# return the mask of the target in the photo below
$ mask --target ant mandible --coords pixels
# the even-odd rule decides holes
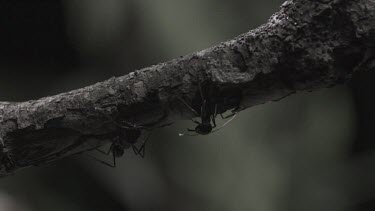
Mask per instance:
[[[219,130],[235,118],[236,114],[236,111],[231,114],[225,117],[224,117],[221,112],[220,115],[222,119],[226,119],[231,118],[226,122],[222,125],[222,126],[215,130],[212,130],[217,127],[216,123],[217,111],[218,104],[214,104],[214,106],[212,109],[212,104],[207,102],[207,99],[204,97],[202,89],[200,82],[198,85],[199,89],[199,93],[202,101],[200,112],[200,114],[191,106],[184,100],[183,99],[179,97],[179,100],[183,102],[193,113],[200,117],[201,121],[201,122],[197,121],[192,118],[191,120],[198,125],[193,129],[188,128],[187,131],[191,132],[195,132],[197,134],[186,134],[182,133],[178,134],[181,136],[188,135],[186,136],[206,135]]]

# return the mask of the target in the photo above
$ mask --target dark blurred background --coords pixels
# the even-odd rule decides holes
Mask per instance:
[[[309,210],[374,210],[375,204],[375,145],[373,141],[374,103],[375,73],[367,72],[356,76],[350,84],[308,93],[303,92],[280,101],[254,107],[243,112],[225,128],[209,136],[179,137],[178,133],[184,131],[192,122],[180,122],[170,127],[154,131],[147,146],[146,158],[142,159],[130,151],[122,158],[117,161],[117,169],[109,168],[83,155],[62,160],[49,166],[28,168],[19,172],[15,175],[0,179],[0,211],[55,211],[150,210],[205,210],[209,211],[234,210],[272,211]],[[8,1],[0,0],[0,101],[21,101],[35,99],[86,86],[106,79],[203,49],[227,40],[265,23],[270,16],[279,9],[283,0],[234,0],[230,1],[198,0],[181,1],[165,0],[160,1],[146,0],[60,0]],[[99,158],[111,161],[110,157],[94,154]]]

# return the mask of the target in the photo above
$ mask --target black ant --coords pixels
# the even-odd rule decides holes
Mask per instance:
[[[231,121],[233,120],[236,115],[236,111],[231,114],[225,117],[220,113],[220,115],[222,119],[226,119],[231,118],[226,122],[222,125],[222,126],[215,130],[212,130],[217,127],[216,123],[217,111],[218,104],[214,104],[213,109],[212,107],[213,103],[208,103],[203,94],[202,88],[200,83],[198,84],[199,88],[199,92],[202,102],[200,110],[200,114],[191,106],[184,100],[181,98],[179,98],[193,113],[200,117],[201,121],[202,122],[196,121],[198,120],[191,119],[191,120],[198,125],[193,129],[188,128],[187,131],[191,132],[195,132],[197,134],[187,134],[181,133],[178,135],[182,136],[186,135],[191,136],[202,135],[206,135],[219,130]]]
[[[147,124],[142,126],[130,123],[125,121],[121,121],[121,124],[117,124],[117,131],[118,135],[114,139],[107,153],[97,148],[95,149],[103,154],[108,155],[112,152],[113,160],[113,165],[106,162],[93,157],[96,160],[108,166],[112,167],[116,167],[116,158],[122,157],[126,149],[132,148],[135,154],[141,156],[143,159],[145,156],[145,148],[147,141],[152,133],[149,133],[145,140],[139,148],[135,145],[138,141],[141,136],[143,131],[148,131],[153,130],[151,126],[156,124]],[[171,125],[173,123],[168,123],[157,126],[162,127]],[[160,120],[165,119],[164,115]]]
[[[135,145],[140,137],[142,133],[142,129],[150,129],[143,126],[139,126],[123,121],[122,124],[117,124],[118,128],[118,134],[114,139],[108,151],[106,152],[103,151],[97,148],[95,149],[98,151],[103,154],[108,155],[112,152],[113,160],[113,164],[110,164],[106,162],[93,157],[96,160],[108,166],[112,167],[116,167],[116,158],[122,157],[126,149],[132,148],[135,154],[136,155],[140,155],[143,159],[145,155],[145,146],[149,136],[148,136],[142,144],[140,148],[136,147]]]

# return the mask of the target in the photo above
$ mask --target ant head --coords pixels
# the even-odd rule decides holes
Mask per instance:
[[[203,135],[207,135],[207,134],[211,133],[213,128],[212,128],[211,124],[200,124],[198,125],[197,125],[195,129],[196,133]]]

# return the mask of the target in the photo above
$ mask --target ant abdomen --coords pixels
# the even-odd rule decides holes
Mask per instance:
[[[137,128],[127,128],[119,131],[119,138],[124,142],[126,142],[130,144],[135,144],[140,136],[141,136],[141,130]]]

